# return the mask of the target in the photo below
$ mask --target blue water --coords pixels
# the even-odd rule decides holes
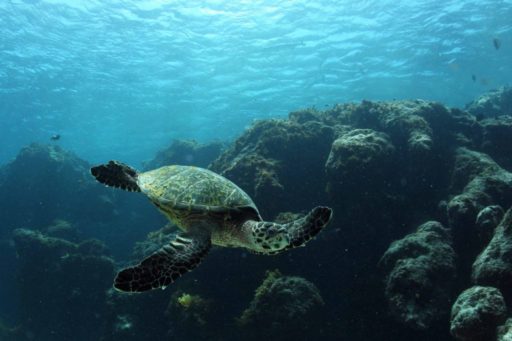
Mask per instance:
[[[512,4],[511,0],[461,1],[380,0],[376,1],[269,1],[236,1],[42,0],[2,0],[0,7],[0,164],[12,159],[21,147],[32,141],[47,142],[52,134],[61,134],[60,144],[93,163],[116,157],[136,165],[153,157],[154,153],[175,138],[192,138],[202,141],[233,139],[256,118],[285,117],[289,111],[314,106],[320,108],[347,101],[422,98],[460,107],[485,90],[506,84],[512,75]],[[502,43],[499,51],[492,45],[495,37]]]

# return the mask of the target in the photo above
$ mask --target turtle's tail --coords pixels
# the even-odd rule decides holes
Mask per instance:
[[[304,217],[283,225],[288,232],[290,243],[286,249],[289,249],[302,246],[319,233],[330,221],[332,217],[332,209],[328,207],[319,206],[314,208]]]
[[[95,177],[97,181],[106,185],[130,191],[140,192],[141,191],[137,183],[137,178],[138,174],[137,171],[129,166],[117,161],[110,161],[106,164],[96,166],[91,168],[91,174]]]

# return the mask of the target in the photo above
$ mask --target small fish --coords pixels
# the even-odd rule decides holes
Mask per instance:
[[[60,137],[60,134],[55,134],[53,135],[49,138],[53,141],[56,141],[60,139],[61,135]]]
[[[496,38],[493,39],[493,44],[496,50],[499,50],[501,46],[501,42],[500,39]]]
[[[473,82],[476,82],[476,78],[477,79],[475,74],[472,74],[471,78]]]

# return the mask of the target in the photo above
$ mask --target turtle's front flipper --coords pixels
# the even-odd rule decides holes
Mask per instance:
[[[141,191],[137,183],[137,178],[138,174],[137,171],[129,166],[117,161],[110,161],[106,164],[96,166],[91,168],[91,174],[95,177],[97,181],[106,185],[130,191],[134,191],[139,192]]]
[[[291,222],[284,225],[288,232],[290,239],[290,243],[287,248],[288,249],[302,246],[320,232],[330,221],[332,217],[332,209],[328,207],[319,206],[314,208],[304,217]]]
[[[114,286],[117,290],[127,292],[141,292],[159,288],[164,288],[173,282],[187,272],[198,266],[201,261],[207,254],[211,246],[210,233],[205,230],[198,230],[191,233],[186,233],[179,235],[171,242],[144,260],[136,266],[124,269],[116,275]]]
[[[242,227],[250,243],[250,249],[256,253],[267,254],[276,254],[282,251],[304,245],[308,241],[321,231],[330,221],[332,214],[332,209],[328,207],[321,207],[319,206],[310,211],[306,216],[286,224],[281,224],[270,222],[247,220]]]

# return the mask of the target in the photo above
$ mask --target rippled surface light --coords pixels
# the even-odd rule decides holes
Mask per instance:
[[[322,109],[327,105],[347,101],[419,98],[439,101],[454,106],[462,106],[480,92],[511,82],[512,68],[512,1],[326,1],[150,1],[6,0],[0,2],[0,142],[4,146],[0,153],[0,161],[4,162],[15,154],[20,147],[33,140],[47,142],[50,133],[62,134],[61,144],[93,162],[114,157],[135,162],[151,158],[154,152],[174,138],[195,138],[203,141],[233,138],[256,118],[285,117],[289,111],[312,106]],[[498,37],[503,45],[497,51],[491,41]]]

